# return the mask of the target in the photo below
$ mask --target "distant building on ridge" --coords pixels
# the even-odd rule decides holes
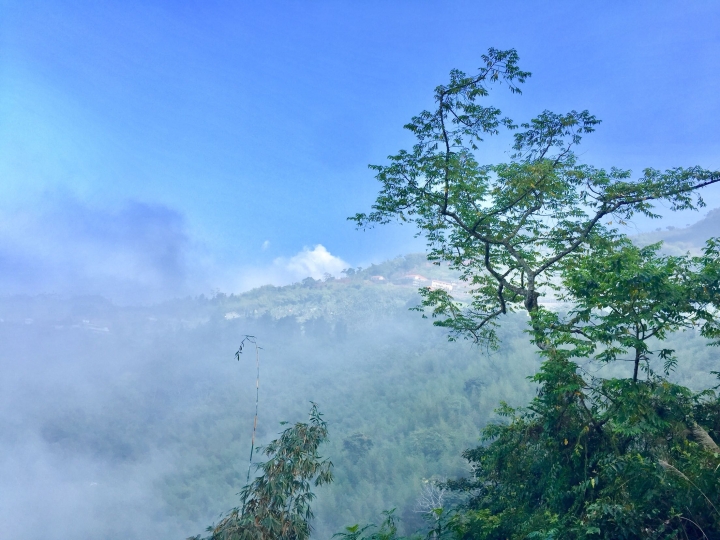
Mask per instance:
[[[426,286],[430,280],[422,275],[416,274],[406,274],[403,279],[411,282],[413,286],[417,287]]]
[[[452,284],[448,282],[439,280],[432,280],[430,286],[430,290],[444,290],[448,292],[452,292],[453,288]]]

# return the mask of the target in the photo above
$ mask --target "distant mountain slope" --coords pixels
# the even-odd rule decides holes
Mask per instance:
[[[422,521],[412,510],[425,478],[465,474],[461,451],[471,446],[501,400],[521,404],[531,395],[532,385],[523,378],[538,366],[533,352],[524,346],[523,317],[510,318],[502,329],[509,345],[489,358],[467,343],[448,343],[444,332],[408,309],[418,303],[416,280],[426,284],[450,279],[446,268],[429,264],[423,255],[409,255],[362,270],[347,271],[345,279],[307,280],[284,287],[263,287],[244,294],[180,299],[152,306],[120,307],[99,297],[63,298],[52,296],[0,298],[0,474],[0,522],[13,522],[8,538],[31,538],[34,533],[72,538],[182,538],[202,531],[221,512],[234,506],[245,479],[254,407],[255,370],[252,355],[233,358],[243,334],[253,334],[261,345],[260,410],[257,443],[265,443],[280,430],[278,420],[302,421],[310,400],[318,402],[330,425],[330,441],[322,451],[336,464],[336,482],[317,493],[317,538],[328,538],[347,524],[375,519],[382,510],[396,507],[410,531]],[[36,519],[29,508],[56,508],[48,518]]]
[[[460,287],[446,266],[435,266],[419,253],[362,269],[347,270],[343,279],[307,280],[283,287],[266,286],[243,294],[179,299],[152,306],[120,307],[100,297],[17,296],[0,300],[0,522],[12,527],[3,531],[8,538],[154,538],[162,540],[194,535],[238,502],[236,495],[246,480],[255,394],[255,369],[253,353],[233,359],[243,334],[254,334],[262,347],[257,443],[267,443],[280,429],[279,420],[302,421],[311,399],[319,404],[330,426],[330,441],[321,451],[336,464],[336,482],[317,493],[315,538],[329,538],[346,525],[375,520],[383,509],[397,508],[407,532],[423,524],[414,507],[426,479],[467,475],[467,464],[459,454],[476,443],[481,428],[496,417],[493,410],[502,400],[516,406],[527,402],[535,388],[525,377],[537,369],[539,361],[525,334],[527,316],[517,313],[502,320],[500,351],[484,351],[465,342],[448,343],[445,332],[408,308],[418,304],[417,286]],[[684,385],[702,389],[718,360],[693,331],[672,337],[683,367],[676,375]],[[626,365],[617,365],[617,375],[627,374]]]
[[[664,229],[633,236],[633,240],[640,245],[647,245],[661,241],[664,241],[664,249],[667,253],[677,255],[689,252],[697,255],[708,238],[720,236],[720,207],[709,211],[705,217],[688,227],[678,228],[671,227]]]

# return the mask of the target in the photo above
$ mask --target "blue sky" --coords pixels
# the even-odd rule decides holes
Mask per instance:
[[[364,265],[423,247],[408,227],[388,227],[362,234],[345,217],[369,208],[378,189],[368,163],[383,163],[386,156],[413,143],[402,127],[412,115],[432,106],[432,88],[444,82],[451,67],[474,71],[488,47],[518,49],[522,68],[534,72],[520,97],[498,92],[491,99],[515,120],[527,120],[545,108],[559,112],[587,108],[604,122],[581,146],[582,159],[592,164],[634,169],[695,165],[720,169],[720,2],[409,1],[143,2],[0,1],[0,294],[20,292],[99,293],[130,302],[221,289],[231,293],[266,282],[284,283],[308,273],[334,272],[346,265]],[[664,223],[636,222],[637,230],[694,222],[703,215],[670,216]],[[506,159],[503,147],[491,143],[481,150],[480,159],[495,163]],[[720,189],[705,193],[709,208],[720,206]]]

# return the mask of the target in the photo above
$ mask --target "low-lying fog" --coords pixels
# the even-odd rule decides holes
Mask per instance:
[[[501,399],[521,406],[534,392],[526,378],[539,364],[526,340],[523,315],[507,318],[502,326],[504,345],[491,355],[464,342],[448,343],[444,333],[408,309],[418,301],[412,285],[392,278],[423,265],[419,256],[384,263],[353,279],[309,280],[284,288],[266,287],[241,295],[175,300],[142,307],[118,306],[98,296],[4,296],[0,308],[0,537],[25,539],[82,538],[182,538],[199,533],[235,504],[247,472],[254,404],[255,371],[253,354],[233,357],[244,334],[256,335],[261,348],[259,440],[266,443],[280,431],[279,420],[304,421],[311,400],[318,403],[329,424],[330,440],[322,452],[335,463],[335,484],[317,491],[315,537],[324,539],[348,524],[377,520],[382,510],[396,507],[408,531],[420,523],[413,507],[424,479],[467,474],[460,452],[473,445]],[[687,368],[677,375],[687,384],[700,388],[713,365],[712,353],[696,335],[688,332],[673,339]],[[373,443],[362,451],[345,442],[358,432]],[[369,280],[371,272],[387,276],[386,283]]]
[[[363,307],[363,292],[344,284],[317,284],[311,292],[333,296],[330,300],[298,298],[294,309],[328,310],[328,302],[352,302],[340,319],[324,318],[298,323],[293,316],[245,318],[233,297],[178,301],[148,308],[119,308],[99,298],[14,297],[4,301],[0,318],[1,363],[0,398],[0,520],[5,538],[183,538],[203,531],[219,514],[235,505],[246,475],[254,404],[254,357],[245,355],[239,363],[233,357],[244,334],[256,335],[262,348],[259,438],[266,442],[280,430],[279,420],[303,421],[311,400],[318,402],[330,425],[331,441],[324,450],[336,464],[336,489],[344,491],[345,499],[319,496],[316,525],[322,537],[360,519],[374,519],[384,507],[402,506],[424,476],[463,473],[459,452],[473,441],[498,399],[528,396],[513,387],[532,367],[532,357],[509,364],[504,359],[482,360],[477,349],[447,343],[443,334],[406,309],[413,296],[411,288],[394,290],[386,305],[371,296]],[[343,438],[360,431],[373,439],[373,450],[359,463],[343,449]],[[415,440],[430,430],[451,434],[457,445],[424,453]],[[483,375],[491,378],[477,385],[501,384],[480,396],[462,385]],[[256,300],[262,309],[283,289],[275,289]],[[274,308],[291,310],[289,298],[278,298]],[[361,286],[382,297],[386,291],[369,284]],[[446,408],[434,402],[457,392]],[[483,412],[469,410],[482,400]],[[396,469],[396,474],[382,474],[384,468]],[[467,417],[451,429],[454,418]]]

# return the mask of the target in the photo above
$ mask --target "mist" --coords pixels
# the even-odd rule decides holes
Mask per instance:
[[[0,290],[3,294],[44,293],[71,295],[102,295],[124,303],[153,302],[194,291],[198,284],[190,285],[194,279],[202,278],[191,265],[191,248],[183,216],[166,206],[129,201],[115,208],[93,207],[74,197],[55,194],[32,208],[22,207],[3,214],[3,225],[0,229],[0,264],[4,270],[0,279]]]
[[[329,439],[320,452],[334,463],[335,482],[316,490],[312,539],[326,539],[350,524],[375,522],[394,507],[403,533],[411,533],[425,525],[415,506],[425,484],[470,474],[462,452],[477,445],[482,428],[499,419],[497,405],[525,406],[537,390],[528,378],[541,364],[526,335],[527,316],[521,313],[501,318],[499,351],[455,340],[417,311],[418,288],[436,281],[467,294],[454,272],[426,260],[426,241],[408,222],[360,232],[346,217],[371,210],[379,186],[368,167],[415,140],[402,126],[421,111],[433,107],[432,91],[454,67],[473,74],[488,47],[517,48],[523,70],[533,71],[521,97],[500,91],[491,101],[520,124],[543,110],[589,110],[604,122],[578,155],[599,167],[642,170],[698,163],[717,168],[720,10],[713,4],[591,7],[465,2],[441,11],[433,3],[183,3],[123,2],[37,4],[8,0],[0,11],[0,539],[182,539],[201,533],[240,503],[238,494],[264,455],[250,455],[255,409],[256,370],[253,354],[235,355],[244,336],[252,335],[260,347],[259,446],[273,440],[287,422],[304,422],[314,401],[328,423]],[[689,211],[623,225],[638,245],[665,241],[665,253],[699,253],[706,238],[720,235],[720,207],[683,229]],[[671,379],[700,390],[717,363],[703,339],[692,331],[671,336],[684,368]],[[506,162],[509,135],[487,140],[477,157],[483,164]],[[720,206],[720,185],[704,191],[709,207]],[[627,378],[627,365],[605,367],[605,373]]]
[[[350,264],[330,252],[321,244],[306,245],[296,253],[288,256],[262,257],[272,244],[267,240],[258,245],[258,257],[252,262],[213,255],[209,246],[190,232],[186,217],[181,212],[166,205],[144,203],[130,200],[110,206],[89,203],[69,194],[51,193],[33,206],[21,206],[12,211],[0,212],[0,296],[23,294],[47,294],[67,297],[95,295],[108,299],[119,305],[148,305],[185,296],[211,295],[219,291],[243,292],[262,285],[285,285],[310,277],[318,279],[328,274],[338,277]]]
[[[502,348],[494,353],[463,342],[448,343],[446,333],[410,309],[419,302],[415,285],[403,276],[423,273],[436,279],[452,280],[447,270],[430,265],[420,254],[377,264],[343,279],[309,277],[292,285],[260,287],[241,294],[188,297],[149,304],[120,305],[99,295],[5,295],[0,306],[0,449],[0,519],[3,536],[15,538],[181,538],[199,533],[238,503],[237,493],[246,481],[254,410],[255,365],[251,354],[233,358],[244,335],[254,335],[261,348],[259,443],[268,443],[281,429],[280,421],[303,421],[312,401],[318,403],[330,427],[330,441],[322,450],[335,464],[336,482],[318,490],[314,538],[325,538],[353,523],[373,521],[383,510],[396,507],[408,532],[423,524],[413,510],[423,479],[465,476],[468,471],[460,452],[476,443],[480,429],[495,417],[493,411],[500,401],[522,406],[534,393],[534,386],[525,378],[536,370],[540,361],[528,346],[523,314],[502,320]],[[677,375],[686,385],[702,388],[701,376],[714,365],[703,340],[692,333],[679,334],[672,342],[690,367]],[[357,455],[347,441],[358,433],[372,442],[369,450]]]
[[[181,538],[200,532],[235,504],[247,473],[254,402],[254,358],[233,359],[243,334],[255,335],[261,347],[259,439],[267,443],[280,429],[280,420],[302,421],[312,400],[319,404],[331,428],[331,442],[325,450],[336,464],[337,488],[358,489],[345,503],[330,493],[319,493],[316,527],[323,537],[356,520],[367,519],[396,501],[388,493],[402,493],[409,467],[419,472],[409,483],[419,483],[424,475],[461,473],[463,466],[455,448],[442,449],[443,460],[410,450],[406,463],[390,463],[410,445],[411,434],[437,428],[441,416],[456,416],[466,404],[459,401],[443,412],[432,396],[481,375],[500,384],[481,398],[488,403],[455,437],[460,445],[471,443],[498,399],[527,397],[513,386],[534,367],[534,359],[527,356],[522,370],[502,356],[483,359],[476,348],[448,344],[444,334],[407,309],[416,301],[413,288],[377,285],[359,279],[351,283],[311,280],[285,288],[266,287],[238,296],[186,299],[139,307],[118,306],[100,297],[5,296],[1,311],[1,413],[0,505],[6,536],[17,538],[101,537],[106,538]],[[354,432],[367,433],[374,442],[374,450],[359,463],[343,449],[342,441]],[[399,466],[398,472],[381,479],[383,467]],[[423,392],[431,373],[436,388]],[[369,489],[378,490],[377,496],[364,497]]]

